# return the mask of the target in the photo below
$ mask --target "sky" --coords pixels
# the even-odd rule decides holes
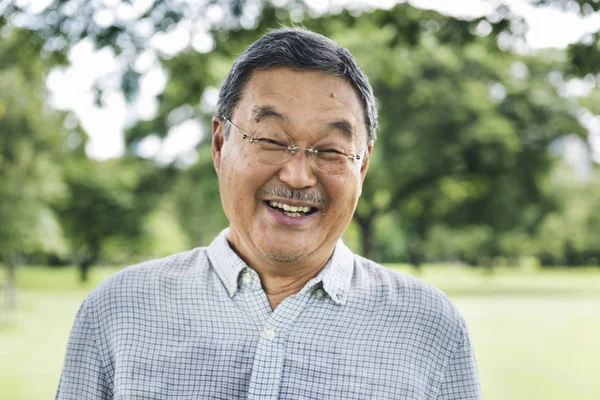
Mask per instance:
[[[74,47],[69,56],[72,65],[51,72],[47,79],[52,105],[60,109],[74,111],[90,138],[85,149],[89,156],[98,159],[105,159],[121,156],[124,150],[123,129],[127,124],[138,118],[151,119],[158,106],[155,96],[163,91],[167,78],[158,65],[153,49],[167,50],[173,54],[181,50],[189,43],[195,50],[205,52],[210,51],[212,44],[210,37],[201,31],[189,41],[188,25],[167,34],[156,35],[151,41],[147,52],[138,59],[136,67],[144,73],[140,87],[140,94],[134,104],[128,104],[118,90],[119,84],[117,75],[111,76],[120,67],[108,49],[94,51],[91,43],[85,41]],[[524,0],[502,0],[513,12],[525,18],[529,27],[526,37],[527,46],[532,49],[551,47],[565,48],[568,44],[578,41],[585,34],[600,29],[600,14],[582,18],[574,12],[564,12],[557,9],[533,7]],[[202,139],[202,130],[197,122],[187,121],[172,128],[166,138],[150,137],[143,141],[139,149],[143,156],[154,158],[160,162],[167,163],[177,159],[184,164],[193,163],[196,159],[195,145]],[[490,14],[500,0],[409,0],[414,6],[432,9],[458,17],[473,17]],[[600,163],[600,118],[589,114],[582,117],[590,130],[590,143],[595,150],[595,157]],[[106,76],[114,90],[107,91],[103,108],[94,105],[93,83],[100,76]],[[345,4],[357,4],[357,1],[339,0],[308,0],[315,8],[324,11],[323,4],[338,8]],[[397,2],[392,0],[371,0],[361,3],[380,8],[392,8]],[[216,105],[217,93],[215,89],[205,94],[203,101],[208,108]],[[571,93],[583,93],[591,87],[575,81],[569,88]],[[568,151],[576,159],[580,153],[575,147],[583,147],[575,142]],[[218,19],[220,11],[218,7],[212,7],[210,17]],[[134,13],[136,2],[131,6],[126,6],[121,13]],[[110,15],[98,16],[107,24],[111,24]],[[107,2],[118,4],[119,0],[103,0]]]

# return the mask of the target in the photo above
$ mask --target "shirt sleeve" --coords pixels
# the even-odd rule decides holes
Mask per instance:
[[[81,306],[76,316],[69,340],[62,372],[55,400],[107,400],[112,399],[112,394],[105,375],[100,354],[96,340],[96,334],[90,308],[90,298],[88,297]]]
[[[468,332],[463,320],[461,321],[462,337],[457,346],[448,364],[437,398],[439,400],[479,400],[483,398],[475,356]]]

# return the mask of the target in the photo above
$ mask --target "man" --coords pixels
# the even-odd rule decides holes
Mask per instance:
[[[263,36],[240,55],[221,88],[217,115],[212,119],[212,155],[219,180],[222,205],[231,225],[208,246],[123,270],[104,282],[88,296],[77,314],[56,399],[479,399],[481,395],[473,352],[463,318],[445,296],[432,287],[353,254],[340,240],[352,218],[365,180],[376,132],[377,113],[370,83],[350,53],[327,38],[302,29],[280,29]]]

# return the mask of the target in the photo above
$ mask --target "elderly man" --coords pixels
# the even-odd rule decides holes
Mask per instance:
[[[144,263],[117,273],[94,290],[80,307],[70,339],[56,399],[462,399],[480,399],[481,395],[473,351],[463,317],[442,293],[422,282],[380,266],[351,252],[340,240],[355,211],[375,140],[378,117],[370,83],[350,53],[327,38],[303,29],[279,29],[259,39],[241,54],[221,87],[217,114],[212,121],[212,155],[219,180],[222,205],[231,225],[207,247]]]

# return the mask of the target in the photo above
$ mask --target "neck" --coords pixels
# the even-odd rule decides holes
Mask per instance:
[[[324,266],[324,264],[318,268],[314,268],[301,271],[297,274],[286,276],[277,274],[273,275],[268,271],[256,269],[257,272],[260,277],[263,288],[269,301],[270,305],[273,310],[287,297],[299,292],[304,287],[308,281],[317,276]]]
[[[255,270],[260,277],[262,286],[266,294],[272,310],[273,310],[286,298],[300,291],[312,278],[316,277],[323,268],[333,253],[335,243],[329,249],[321,249],[299,260],[292,262],[280,262],[264,256],[257,251],[251,251],[230,238],[228,238],[229,243],[232,248],[244,261],[249,266]]]

